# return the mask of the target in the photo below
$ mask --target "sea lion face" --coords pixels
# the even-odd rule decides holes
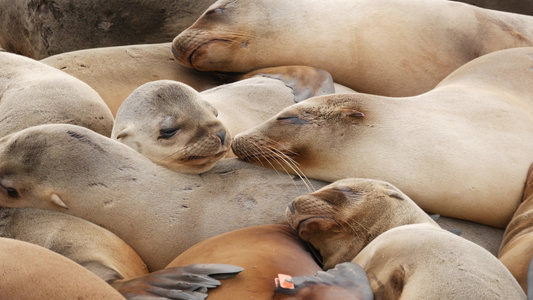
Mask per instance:
[[[365,107],[360,105],[357,101],[350,101],[349,96],[340,94],[314,97],[286,108],[263,124],[235,136],[232,147],[234,153],[240,159],[257,165],[298,174],[302,173],[310,177],[316,175],[330,174],[329,170],[336,170],[344,164],[344,155],[340,154],[341,150],[336,148],[345,147],[347,136],[353,137],[368,120]],[[329,181],[337,180],[334,178],[319,178]],[[327,161],[323,158],[327,156]],[[335,145],[340,143],[344,145]]]
[[[184,84],[167,80],[162,80],[145,84],[133,92],[124,102],[118,110],[111,137],[131,147],[155,162],[178,172],[195,174],[204,172],[212,168],[217,161],[226,156],[229,151],[232,137],[230,133],[217,117],[217,110],[203,99],[199,93]]]
[[[287,51],[278,50],[275,44],[266,46],[259,43],[262,38],[275,36],[278,42],[282,33],[277,30],[275,25],[291,14],[282,10],[286,5],[280,1],[269,1],[265,4],[260,1],[246,1],[222,0],[215,3],[190,27],[178,35],[173,41],[172,50],[177,61],[181,64],[188,67],[203,71],[246,72],[255,69],[277,65],[294,65],[295,63],[282,63],[272,64],[272,62],[283,58]]]
[[[319,252],[323,260],[323,266],[325,270],[332,268],[339,263],[351,261],[369,242],[386,230],[401,225],[426,221],[432,223],[431,219],[410,200],[405,194],[389,183],[375,180],[351,178],[337,181],[313,193],[298,197],[290,203],[286,211],[286,216],[289,223],[298,233],[303,240],[310,243]]]

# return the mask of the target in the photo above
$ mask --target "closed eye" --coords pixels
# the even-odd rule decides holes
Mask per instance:
[[[310,124],[309,122],[303,119],[300,119],[298,116],[294,115],[293,116],[289,116],[279,117],[276,119],[279,121],[287,121],[291,123],[292,124],[296,124],[294,125],[301,124]]]
[[[157,138],[160,139],[168,139],[174,136],[179,130],[179,128],[170,128],[166,129],[161,129],[160,132],[160,136]]]

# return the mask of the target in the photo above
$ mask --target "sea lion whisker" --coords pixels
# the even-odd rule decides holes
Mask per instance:
[[[285,159],[282,152],[281,153],[278,149],[271,147],[264,147],[264,149],[268,150],[274,157],[279,159],[275,159],[278,163],[284,170],[287,174],[290,174],[285,167],[281,164],[279,160],[280,160],[286,165],[291,168],[292,171],[303,181],[306,186],[308,190],[308,191],[313,192],[315,191],[314,187],[310,183],[308,179],[301,171],[296,165],[291,164],[289,160]]]
[[[296,173],[301,180],[305,182],[307,187],[308,182],[310,187],[310,191],[314,192],[316,190],[302,170],[299,168],[299,164],[290,157],[276,149],[274,152],[282,157],[284,162]]]

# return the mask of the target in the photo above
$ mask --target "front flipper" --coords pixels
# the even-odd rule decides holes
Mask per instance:
[[[260,69],[246,73],[238,78],[238,80],[246,79],[256,76],[261,76],[280,80],[284,82],[287,87],[291,88],[293,93],[295,102],[299,102],[312,97],[322,95],[333,94],[335,91],[335,86],[332,77],[327,71],[309,66],[283,66],[279,67],[275,67]]]
[[[370,300],[374,298],[368,277],[364,269],[357,264],[352,262],[337,264],[336,267],[325,272],[320,270],[315,276],[307,276],[293,277],[292,282],[295,288],[285,289],[281,286],[278,286],[275,291],[275,295],[274,299],[285,299],[285,296],[291,296],[291,299],[305,299],[312,300],[319,299],[323,300],[328,299],[343,299],[366,300]]]
[[[209,288],[215,288],[221,284],[218,279],[227,279],[235,276],[243,270],[241,267],[222,264],[194,264],[186,266],[181,266],[163,269],[146,275],[131,279],[116,280],[109,283],[127,299],[171,299],[194,300],[201,300],[207,298],[207,293]]]

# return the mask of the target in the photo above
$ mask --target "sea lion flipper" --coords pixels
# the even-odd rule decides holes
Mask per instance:
[[[114,288],[127,298],[142,297],[153,297],[157,296],[164,297],[171,299],[189,299],[193,300],[200,299],[205,299],[209,288],[215,288],[221,284],[218,279],[224,279],[233,277],[244,269],[236,266],[220,264],[192,264],[192,265],[172,267],[164,269],[139,277],[127,280],[117,280],[110,283]]]
[[[333,80],[330,74],[324,70],[308,66],[283,66],[279,67],[265,68],[246,73],[239,78],[240,80],[257,76],[261,76],[280,80],[284,82],[287,87],[291,88],[294,95],[294,101],[297,103],[309,98],[316,96],[336,93]]]

